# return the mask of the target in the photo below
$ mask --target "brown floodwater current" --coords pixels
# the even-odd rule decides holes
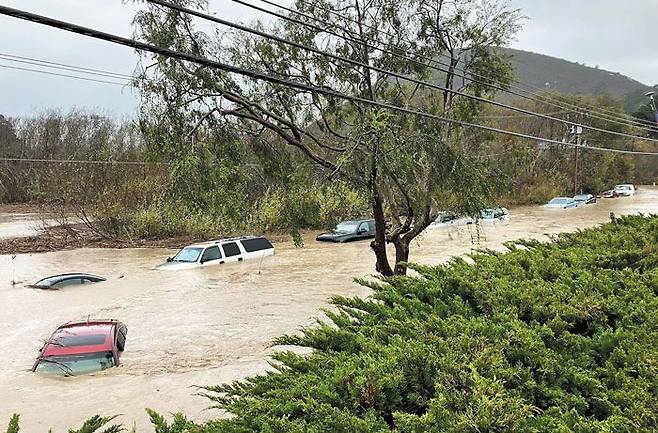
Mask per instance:
[[[153,269],[174,251],[163,249],[87,249],[0,257],[0,323],[2,347],[0,362],[0,432],[13,412],[21,413],[21,428],[25,432],[65,431],[95,414],[111,415],[120,414],[119,421],[130,427],[135,423],[139,431],[152,431],[144,409],[151,408],[166,414],[179,411],[198,421],[223,416],[218,410],[206,410],[210,401],[197,395],[195,386],[212,385],[243,378],[266,371],[273,338],[311,324],[333,294],[368,296],[368,290],[354,283],[353,278],[373,274],[374,261],[368,242],[341,244],[316,243],[310,233],[305,238],[305,248],[296,248],[289,242],[277,243],[275,256],[255,261],[177,272],[164,272]],[[551,210],[538,207],[513,208],[511,221],[483,224],[478,231],[469,226],[428,231],[413,243],[411,260],[426,264],[437,264],[477,248],[501,249],[504,241],[522,238],[546,239],[546,235],[594,226],[609,220],[609,214],[658,213],[658,187],[640,189],[636,197],[608,200],[571,210]],[[89,316],[95,318],[116,318],[127,324],[129,332],[121,367],[86,376],[63,378],[41,376],[29,372],[38,349],[60,323]],[[51,291],[32,290],[23,286],[47,275],[72,271],[84,271],[106,276],[108,281],[94,285]],[[0,215],[0,235],[29,231],[30,220]]]

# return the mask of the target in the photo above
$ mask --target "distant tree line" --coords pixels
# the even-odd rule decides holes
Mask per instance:
[[[12,160],[0,160],[0,200],[5,203],[68,201],[81,202],[95,198],[98,192],[111,185],[122,183],[128,177],[143,175],[144,167],[111,164],[112,161],[144,161],[144,149],[142,135],[134,121],[115,119],[85,110],[74,110],[67,113],[59,111],[49,111],[29,117],[15,118],[0,117],[0,157]],[[55,162],[51,160],[82,160],[105,161],[105,164],[92,164]]]

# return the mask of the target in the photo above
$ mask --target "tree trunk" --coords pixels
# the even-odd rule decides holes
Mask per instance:
[[[391,276],[394,274],[388,261],[386,246],[386,220],[384,215],[381,197],[378,189],[375,185],[371,185],[373,215],[375,222],[375,237],[370,245],[376,256],[376,271],[385,276]]]
[[[396,275],[406,275],[407,271],[407,267],[400,264],[408,262],[409,256],[409,242],[403,237],[401,237],[396,239],[393,243],[395,247],[396,255],[394,273]]]

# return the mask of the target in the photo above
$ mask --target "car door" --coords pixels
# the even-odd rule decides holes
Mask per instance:
[[[369,227],[368,222],[361,222],[358,227],[357,229],[356,236],[358,238],[366,238],[370,236],[370,231]]]
[[[243,258],[239,247],[236,242],[228,242],[221,245],[224,257],[224,261],[228,263],[229,262],[241,261]]]
[[[206,248],[203,253],[201,257],[200,262],[201,266],[210,266],[215,265],[220,263],[221,255],[219,247],[215,245],[216,246],[211,246]]]

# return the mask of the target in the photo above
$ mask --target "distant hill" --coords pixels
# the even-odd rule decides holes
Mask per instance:
[[[623,101],[627,111],[635,111],[640,104],[647,103],[644,94],[652,89],[651,87],[619,73],[588,66],[545,55],[514,49],[505,49],[506,53],[511,56],[512,61],[515,66],[518,80],[531,86],[564,93],[597,95],[607,93]]]

